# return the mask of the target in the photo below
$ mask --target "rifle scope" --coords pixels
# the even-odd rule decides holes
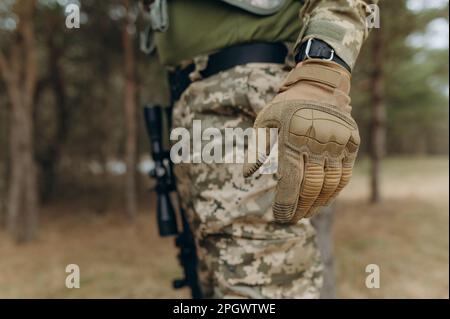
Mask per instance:
[[[150,142],[152,156],[154,161],[154,167],[150,172],[150,176],[156,179],[157,184],[155,189],[157,194],[157,215],[158,227],[160,236],[171,236],[178,235],[177,222],[173,205],[169,193],[175,190],[172,174],[170,162],[169,152],[165,151],[163,146],[162,139],[163,113],[162,107],[158,105],[146,105],[144,108],[144,115],[147,131],[149,135],[151,143]]]

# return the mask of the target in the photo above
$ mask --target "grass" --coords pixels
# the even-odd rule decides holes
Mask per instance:
[[[449,261],[448,170],[448,158],[437,157],[433,158],[397,158],[385,160],[383,166],[382,187],[383,201],[375,205],[368,204],[368,162],[363,160],[358,163],[354,178],[337,203],[333,233],[334,239],[338,295],[344,298],[448,298],[449,281],[448,270]],[[14,245],[5,233],[0,231],[0,298],[189,298],[187,289],[174,291],[171,287],[171,280],[181,274],[172,238],[159,238],[153,216],[154,207],[143,206],[136,222],[132,225],[123,217],[113,211],[102,214],[72,202],[68,204],[54,205],[43,210],[39,240],[33,243],[20,246]],[[65,285],[65,266],[71,263],[79,264],[81,271],[81,289],[67,289]],[[365,287],[365,267],[369,264],[378,264],[381,274],[381,285],[379,289],[369,289]]]
[[[8,239],[4,233],[0,233],[0,298],[153,298],[188,297],[188,290],[174,291],[171,287],[171,279],[182,274],[177,262],[172,238],[159,238],[153,216],[143,210],[134,224],[116,214],[97,214],[85,209],[76,209],[63,206],[48,209],[42,223],[39,239],[31,244],[16,246]],[[65,284],[65,266],[72,263],[79,264],[82,284],[80,289],[66,289]]]
[[[346,298],[448,298],[449,280],[448,268],[449,262],[449,211],[448,158],[395,158],[385,160],[383,165],[382,188],[383,201],[379,204],[369,205],[367,201],[369,194],[368,162],[364,160],[359,164],[352,182],[338,200],[334,226],[335,252],[339,296]],[[376,264],[380,267],[381,283],[379,289],[366,289],[365,284],[365,267],[369,264]]]

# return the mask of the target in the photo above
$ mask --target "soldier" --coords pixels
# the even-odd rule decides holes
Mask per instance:
[[[225,0],[219,1],[201,0],[144,1],[151,11],[153,28],[162,32],[156,32],[154,39],[160,61],[169,68],[172,96],[174,103],[173,126],[192,130],[193,120],[202,120],[202,128],[213,127],[223,131],[227,128],[279,128],[279,172],[273,175],[261,174],[257,171],[264,158],[252,164],[184,163],[175,166],[177,185],[197,243],[200,285],[204,296],[218,298],[319,298],[322,281],[322,265],[316,244],[315,233],[309,219],[320,207],[328,204],[349,181],[360,141],[357,126],[350,114],[350,76],[361,47],[368,34],[365,18],[367,5],[375,1],[349,0]]]

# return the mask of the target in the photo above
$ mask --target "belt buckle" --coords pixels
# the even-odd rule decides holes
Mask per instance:
[[[307,59],[311,59],[310,55],[309,57],[309,52],[311,48],[313,40],[315,39],[311,38],[309,40],[308,38],[307,45],[305,51],[305,55]],[[331,49],[331,53],[329,58],[322,58],[322,60],[328,61],[332,61],[334,57],[334,49]]]

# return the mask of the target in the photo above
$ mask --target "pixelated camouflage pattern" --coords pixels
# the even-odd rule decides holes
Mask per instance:
[[[366,21],[367,13],[366,9],[367,5],[376,4],[379,0],[306,0],[304,5],[301,10],[300,14],[302,21],[302,29],[297,42],[296,49],[302,43],[310,38],[317,38],[326,42],[333,47],[339,57],[343,59],[351,68],[353,68],[359,54],[361,47],[369,32]]]
[[[322,266],[315,239],[315,232],[308,219],[301,220],[297,225],[281,225],[273,221],[272,205],[277,178],[273,175],[255,175],[247,179],[242,176],[242,164],[203,164],[179,164],[174,167],[183,206],[187,213],[198,247],[200,282],[205,297],[224,298],[318,298],[322,282]],[[184,127],[192,131],[192,120],[202,120],[202,129],[209,127],[219,128],[224,135],[224,128],[240,127],[244,129],[252,126],[257,113],[275,96],[279,86],[287,74],[283,67],[275,64],[253,63],[228,70],[206,79],[194,82],[184,93],[176,105],[173,114],[174,127]]]

